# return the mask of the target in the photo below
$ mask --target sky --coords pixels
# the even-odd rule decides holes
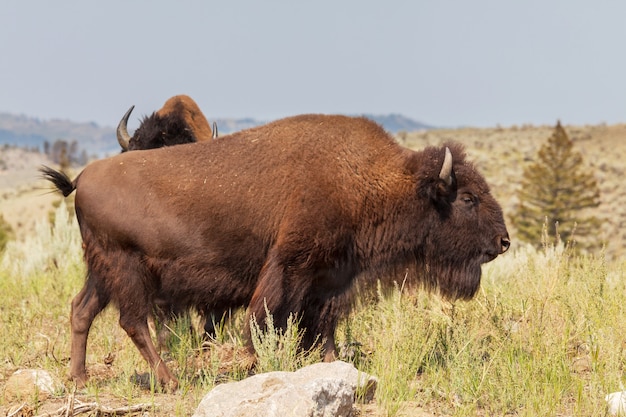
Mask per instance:
[[[385,114],[398,113],[426,124],[441,127],[477,126],[552,125],[558,120],[567,125],[626,123],[626,2],[621,0],[430,0],[318,0],[314,1],[250,0],[206,1],[89,0],[7,0],[0,5],[0,111],[45,119],[65,119],[114,127],[131,104],[136,106],[128,128],[135,128],[140,117],[154,112],[171,96],[185,93],[194,98],[210,121],[225,117],[270,120],[301,113]]]

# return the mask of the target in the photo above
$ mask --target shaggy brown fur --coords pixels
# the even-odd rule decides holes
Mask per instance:
[[[163,383],[175,384],[175,378],[165,366],[152,344],[146,322],[156,294],[167,294],[184,306],[206,305],[219,310],[246,305],[248,317],[264,323],[266,304],[277,326],[285,326],[290,313],[296,313],[305,332],[304,348],[325,340],[325,361],[335,357],[334,333],[338,321],[350,311],[357,285],[366,287],[381,277],[408,270],[416,283],[451,298],[472,298],[480,284],[481,266],[508,249],[509,240],[501,209],[490,193],[484,179],[466,159],[461,145],[448,144],[452,157],[452,171],[443,176],[444,148],[430,147],[418,152],[402,148],[380,127],[368,119],[304,114],[233,134],[228,140],[197,143],[144,151],[129,152],[90,164],[73,183],[56,171],[44,168],[44,174],[66,195],[76,189],[75,205],[84,243],[88,274],[85,286],[72,302],[72,335],[71,374],[80,384],[86,380],[85,361],[87,334],[93,318],[112,300],[120,309],[120,323]]]

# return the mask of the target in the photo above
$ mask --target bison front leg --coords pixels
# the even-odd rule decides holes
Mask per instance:
[[[71,342],[70,365],[70,376],[75,382],[78,388],[83,388],[87,382],[86,363],[86,349],[88,336],[91,325],[95,317],[105,308],[109,301],[108,295],[98,293],[92,280],[89,278],[81,291],[72,299],[70,320],[71,324]]]
[[[298,283],[289,287],[291,291],[283,291],[282,286],[277,290],[256,293],[250,305],[246,325],[249,326],[249,322],[253,317],[259,326],[265,329],[266,307],[273,318],[274,325],[278,328],[285,330],[290,314],[294,316],[299,322],[300,329],[304,331],[301,348],[307,350],[318,346],[322,347],[322,357],[325,362],[332,362],[338,358],[335,343],[335,331],[339,317],[335,299],[327,300],[319,300],[315,295],[310,293],[315,288],[309,287],[309,291],[302,291],[304,286],[302,282]],[[250,339],[249,327],[246,327],[246,338],[250,352],[254,352]],[[306,282],[310,280],[302,280]]]
[[[319,337],[323,347],[322,352],[324,362],[330,362],[334,361],[339,357],[336,349],[335,334],[336,329],[339,318],[338,312],[345,313],[345,308],[340,304],[343,304],[342,299],[344,297],[339,296],[323,301],[321,307],[314,302],[308,305],[305,311],[304,319],[308,321],[311,332],[308,339],[306,333],[304,342],[305,346],[316,342],[315,338]]]
[[[263,269],[256,289],[250,302],[246,326],[249,326],[249,319],[254,318],[261,328],[265,328],[266,309],[272,315],[275,326],[284,330],[291,314],[299,321],[299,326],[304,332],[301,347],[307,350],[316,346],[322,345],[322,355],[325,361],[336,360],[335,331],[339,318],[347,313],[349,296],[348,287],[349,280],[341,275],[349,275],[342,269],[338,271],[325,268],[320,269],[312,267],[307,263],[298,265],[297,258],[276,255],[279,251],[273,250],[270,255]],[[245,328],[250,351],[253,352],[249,336],[249,329]],[[279,259],[288,259],[282,263]]]

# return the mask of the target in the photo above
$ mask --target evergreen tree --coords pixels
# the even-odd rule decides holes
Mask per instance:
[[[559,236],[564,243],[573,240],[581,247],[590,249],[601,245],[597,233],[600,223],[597,218],[589,215],[589,210],[600,205],[600,192],[593,174],[584,168],[582,154],[573,150],[573,142],[558,121],[553,133],[540,149],[534,162],[524,169],[521,185],[518,194],[520,203],[512,221],[517,230],[517,236],[520,240],[541,246],[544,223],[549,236]]]

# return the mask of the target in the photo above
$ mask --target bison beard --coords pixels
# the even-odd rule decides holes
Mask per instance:
[[[120,323],[163,384],[176,385],[176,380],[156,352],[146,322],[156,296],[165,294],[182,306],[219,310],[247,306],[247,317],[264,324],[266,304],[277,325],[285,327],[289,314],[296,313],[305,332],[303,348],[323,340],[325,361],[335,358],[334,332],[339,320],[347,315],[352,305],[356,286],[368,287],[379,278],[410,269],[413,282],[452,298],[472,298],[480,283],[480,266],[507,250],[510,243],[501,210],[482,177],[466,159],[462,147],[456,144],[416,152],[401,147],[376,124],[366,119],[340,116],[304,115],[281,120],[231,135],[229,139],[127,153],[93,163],[72,183],[65,175],[44,167],[44,175],[66,195],[76,189],[75,207],[84,243],[88,273],[85,286],[72,302],[72,330],[71,375],[79,385],[86,381],[85,359],[88,330],[94,318],[112,300],[120,310]]]

